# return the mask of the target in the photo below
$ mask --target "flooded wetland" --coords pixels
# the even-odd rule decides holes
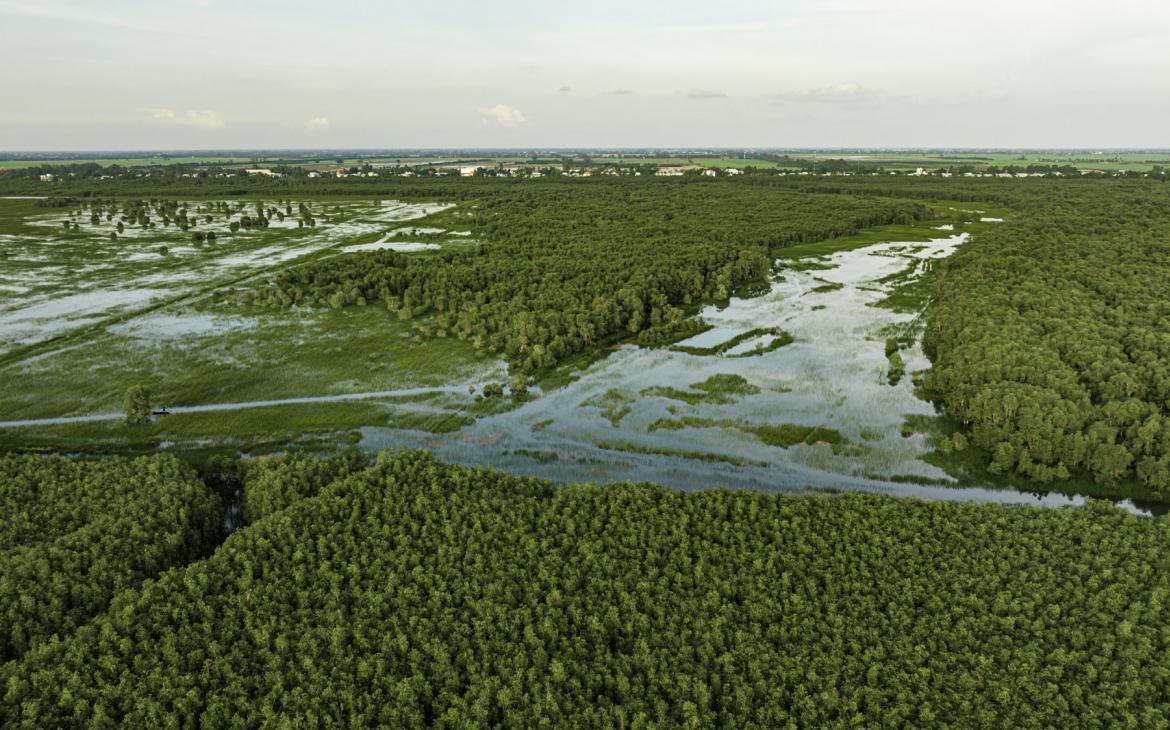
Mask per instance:
[[[175,229],[121,227],[83,208],[29,215],[23,232],[4,236],[7,269],[0,293],[0,368],[36,386],[0,397],[7,436],[45,431],[48,445],[82,437],[117,444],[121,416],[113,381],[128,372],[158,383],[158,400],[172,415],[155,419],[145,443],[173,449],[185,444],[249,447],[233,430],[207,427],[216,412],[272,439],[354,433],[362,450],[421,446],[452,462],[543,476],[559,482],[633,480],[691,488],[725,486],[771,490],[867,490],[945,499],[975,499],[1055,505],[1078,503],[1079,497],[964,486],[922,457],[934,450],[936,409],[915,388],[929,364],[919,345],[923,301],[901,306],[899,295],[971,238],[970,228],[1001,222],[997,217],[934,225],[910,241],[873,239],[856,245],[800,248],[774,262],[769,290],[704,307],[694,315],[697,333],[654,348],[624,343],[549,388],[532,387],[527,398],[483,399],[484,385],[509,379],[507,364],[451,338],[430,338],[426,324],[399,322],[378,307],[331,309],[304,307],[278,312],[238,306],[230,292],[301,261],[371,250],[425,255],[477,245],[458,222],[457,205],[386,201],[309,203],[311,226],[291,213],[260,229],[220,236],[215,243],[177,246]],[[209,213],[225,224],[239,223],[255,205],[205,200],[189,205],[193,219]],[[85,249],[83,266],[57,265]],[[255,427],[275,419],[288,428]],[[983,212],[952,209],[960,217]]]
[[[481,419],[454,433],[434,435],[383,427],[363,427],[361,447],[373,451],[398,447],[428,447],[447,461],[468,465],[488,464],[517,474],[534,474],[560,482],[649,481],[688,489],[714,485],[787,491],[847,489],[920,496],[933,499],[982,500],[1055,506],[1081,503],[1081,497],[962,487],[942,469],[921,460],[932,448],[931,435],[908,426],[938,417],[934,406],[917,395],[910,375],[891,385],[884,343],[890,337],[909,343],[901,352],[908,375],[930,367],[918,341],[920,313],[889,305],[892,294],[970,238],[963,232],[922,241],[877,243],[834,253],[779,261],[771,290],[759,297],[732,299],[726,307],[707,306],[698,315],[711,329],[665,348],[623,346],[576,374],[571,382],[507,412]],[[685,349],[713,349],[748,333],[770,329],[786,333],[791,342],[767,352],[776,334],[755,335],[715,355],[689,354]],[[710,379],[731,377],[740,391],[722,394],[703,387]],[[794,439],[768,438],[781,429],[794,433]]]

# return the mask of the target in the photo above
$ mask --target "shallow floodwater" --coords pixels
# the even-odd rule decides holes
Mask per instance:
[[[217,213],[214,224],[201,223],[196,230],[217,231],[218,241],[198,248],[190,244],[189,234],[172,225],[145,228],[129,225],[112,241],[109,234],[117,227],[116,219],[92,224],[86,211],[55,210],[30,218],[27,223],[45,228],[44,235],[3,235],[0,239],[8,255],[9,271],[0,271],[0,352],[38,341],[188,292],[229,275],[245,275],[251,271],[335,247],[352,238],[383,232],[387,238],[398,223],[416,220],[448,208],[450,204],[424,204],[393,201],[365,202],[319,211],[323,222],[304,231],[278,230],[299,228],[296,219],[270,221],[269,230],[227,232],[228,219]],[[435,244],[394,243],[401,250],[422,250]],[[80,227],[77,233],[61,235],[62,223],[72,221]],[[184,324],[197,329],[203,325],[186,321],[176,333],[185,334]],[[230,219],[237,220],[241,211],[232,211]],[[326,216],[334,216],[335,222],[325,223]],[[165,255],[159,253],[160,245],[168,248]]]
[[[436,250],[442,247],[438,244],[419,242],[408,242],[388,241],[384,238],[375,242],[345,246],[341,250],[348,253],[353,252],[383,250],[394,251],[404,253],[417,252],[427,250]]]
[[[816,259],[825,269],[781,272],[766,296],[734,300],[724,309],[709,308],[700,315],[715,328],[683,343],[708,348],[754,328],[778,327],[792,334],[796,341],[771,352],[749,357],[698,356],[662,349],[622,348],[585,370],[576,381],[509,412],[480,420],[457,433],[439,436],[382,428],[364,428],[362,447],[373,450],[404,446],[430,447],[443,460],[469,465],[488,464],[511,472],[536,475],[562,482],[642,480],[683,488],[726,486],[782,491],[828,488],[872,491],[953,500],[985,500],[1050,505],[1078,504],[1081,499],[1054,495],[1040,496],[1011,491],[947,487],[948,474],[920,460],[928,450],[923,434],[902,437],[901,428],[907,414],[934,415],[934,408],[914,395],[909,373],[930,366],[918,345],[903,351],[907,374],[897,386],[888,385],[884,344],[888,334],[911,325],[915,316],[872,305],[886,297],[892,285],[880,281],[922,261],[947,256],[968,237],[963,233],[920,243],[881,243]],[[666,386],[684,390],[716,374],[739,374],[760,392],[738,397],[727,403],[688,403],[647,390]],[[790,424],[837,429],[847,442],[836,449],[824,442],[783,448],[767,445],[734,425]],[[657,420],[689,418],[724,423],[674,429],[651,428]],[[755,340],[732,349],[730,355],[754,349]],[[606,404],[629,407],[627,413],[602,411]]]

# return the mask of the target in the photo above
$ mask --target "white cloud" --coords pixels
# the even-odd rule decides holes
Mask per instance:
[[[478,111],[485,123],[493,122],[501,127],[510,128],[515,128],[528,121],[520,110],[502,103],[489,108],[479,108]]]
[[[223,129],[225,125],[222,115],[218,112],[209,110],[188,110],[181,112],[164,108],[148,108],[143,110],[156,120],[179,125],[190,126],[210,130],[216,130]]]
[[[305,122],[305,128],[312,131],[322,130],[326,130],[330,128],[330,119],[326,116],[318,116]]]
[[[724,99],[728,96],[725,92],[717,90],[693,90],[687,93],[687,98],[695,100]]]
[[[851,82],[804,90],[784,92],[769,95],[769,99],[775,102],[840,102],[855,101],[872,96],[871,92],[862,88],[859,84]]]

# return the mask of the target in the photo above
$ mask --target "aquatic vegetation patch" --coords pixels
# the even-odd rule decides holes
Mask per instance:
[[[551,463],[559,460],[560,457],[558,453],[551,451],[522,448],[508,451],[507,453],[514,455],[527,457],[541,463]]]
[[[602,417],[609,421],[614,427],[618,426],[623,418],[630,412],[633,399],[629,396],[619,391],[611,389],[602,394],[589,399],[581,403],[581,407],[593,407],[598,408]]]
[[[705,380],[688,386],[693,389],[705,392],[711,402],[730,402],[734,396],[754,395],[760,392],[760,388],[752,384],[743,376],[736,374],[714,374]]]
[[[768,466],[767,462],[749,459],[721,453],[693,451],[646,446],[636,444],[595,441],[594,445],[598,448],[609,451],[614,451],[674,457],[688,459],[712,462],[719,462],[742,466]]]
[[[800,444],[807,445],[824,445],[837,447],[847,442],[843,436],[834,429],[822,426],[809,426],[798,424],[755,424],[737,420],[725,419],[714,419],[691,416],[684,416],[676,419],[659,419],[649,426],[648,431],[652,432],[660,430],[679,430],[685,428],[723,428],[751,434],[767,445],[785,448]]]
[[[809,290],[812,293],[827,293],[837,291],[843,288],[844,284],[837,282],[832,282],[817,278],[816,281],[821,282],[819,286],[814,287]]]
[[[737,345],[755,338],[767,335],[774,335],[781,338],[785,333],[780,327],[762,327],[748,330],[737,335],[719,344],[709,347],[700,347],[681,345],[674,345],[669,348],[673,351],[700,356],[711,356],[723,354]]]
[[[730,403],[740,396],[753,395],[760,392],[760,388],[750,383],[743,376],[735,374],[715,374],[705,380],[688,386],[692,390],[684,390],[668,386],[652,386],[641,391],[642,397],[661,397],[685,402],[693,406],[702,403],[723,404]]]
[[[438,411],[396,411],[388,419],[388,426],[395,428],[424,431],[438,434],[455,432],[473,423],[474,419],[461,413]]]
[[[754,347],[748,348],[740,352],[727,352],[726,357],[733,358],[739,358],[759,356],[768,353],[795,342],[795,338],[789,332],[781,330],[778,334],[770,335],[771,339],[765,344],[765,339],[768,335],[758,341]]]

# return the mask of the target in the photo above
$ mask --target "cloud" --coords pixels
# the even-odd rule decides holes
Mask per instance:
[[[557,89],[558,93],[568,93],[573,91],[572,87],[568,86],[562,86]]]
[[[489,108],[479,108],[478,112],[481,116],[485,124],[492,122],[501,127],[510,128],[515,128],[525,123],[527,120],[521,111],[513,107],[501,103]]]
[[[620,96],[625,95],[630,95],[634,93],[633,91],[627,89],[620,88],[605,92],[608,95]]]
[[[224,129],[225,124],[222,116],[219,112],[208,110],[188,110],[181,112],[164,108],[147,108],[142,110],[149,114],[153,119],[173,124],[196,127],[201,129],[214,130]]]
[[[326,130],[330,128],[330,119],[326,116],[319,116],[306,121],[304,125],[306,129],[311,131]]]
[[[843,83],[831,86],[798,91],[783,92],[769,95],[769,99],[775,102],[837,102],[856,101],[871,94],[855,83]]]
[[[729,96],[724,92],[716,90],[693,90],[687,93],[687,98],[695,100],[723,99]]]

